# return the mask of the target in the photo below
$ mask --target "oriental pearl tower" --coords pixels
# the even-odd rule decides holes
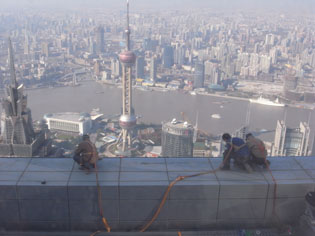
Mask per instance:
[[[123,67],[122,69],[123,73],[122,78],[122,114],[119,120],[119,123],[122,130],[117,141],[117,149],[116,154],[121,155],[127,155],[130,151],[132,143],[132,134],[133,130],[136,125],[137,121],[132,105],[132,67],[135,63],[136,59],[136,55],[131,51],[130,46],[130,33],[131,35],[129,24],[129,0],[127,0],[127,26],[125,31],[126,37],[126,49],[118,56],[121,62]]]

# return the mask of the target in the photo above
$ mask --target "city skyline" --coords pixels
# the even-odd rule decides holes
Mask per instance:
[[[245,9],[258,10],[265,9],[284,10],[307,10],[311,12],[315,10],[315,3],[311,0],[302,0],[298,1],[292,0],[238,0],[235,1],[229,0],[216,1],[212,0],[197,0],[193,1],[189,0],[173,0],[169,1],[163,0],[159,1],[147,0],[132,0],[133,8],[138,10],[147,9],[151,9],[155,10],[162,9],[177,9],[198,8],[202,8],[235,9],[240,9],[247,10]],[[74,9],[83,7],[94,8],[92,7],[111,8],[121,8],[125,1],[105,0],[88,0],[69,0],[65,1],[57,0],[48,0],[44,1],[36,0],[3,0],[1,3],[3,7],[15,8],[16,9],[32,7],[39,8],[52,8],[67,9],[71,8]]]

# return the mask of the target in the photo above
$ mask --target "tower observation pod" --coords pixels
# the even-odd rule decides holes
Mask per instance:
[[[126,37],[126,49],[118,56],[122,64],[122,68],[123,72],[122,77],[122,114],[119,120],[119,124],[122,130],[117,141],[116,146],[116,154],[122,156],[129,156],[132,148],[132,134],[137,122],[137,119],[134,113],[132,105],[132,68],[136,61],[136,55],[131,51],[130,46],[130,33],[131,35],[129,24],[129,0],[127,0],[127,26],[125,31]]]

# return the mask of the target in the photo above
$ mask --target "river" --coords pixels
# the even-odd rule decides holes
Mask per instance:
[[[133,95],[133,102],[136,114],[141,117],[140,121],[148,123],[159,123],[170,120],[174,118],[181,119],[181,112],[185,112],[189,120],[194,123],[199,112],[198,125],[200,129],[215,135],[221,134],[224,132],[231,132],[245,124],[246,116],[246,112],[249,106],[248,101],[217,97],[198,95],[194,96],[177,91],[169,91],[165,92],[153,91],[143,91],[135,89]],[[112,86],[100,84],[93,81],[81,83],[81,86],[73,87],[45,88],[25,91],[28,95],[28,106],[31,108],[34,121],[42,118],[44,114],[58,112],[89,112],[94,108],[99,108],[104,115],[119,114],[121,110],[121,89]],[[300,121],[308,121],[311,110],[289,107],[277,107],[255,104],[251,104],[250,128],[254,131],[263,129],[270,130],[275,130],[277,120],[283,119],[286,112],[286,121],[289,127],[293,127],[298,126]],[[273,132],[261,136],[264,140],[269,141],[273,140]],[[315,115],[312,115],[310,126],[314,131],[315,125]],[[220,114],[221,119],[210,118],[212,114]]]

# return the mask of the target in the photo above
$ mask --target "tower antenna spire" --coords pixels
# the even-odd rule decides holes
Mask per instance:
[[[10,36],[8,39],[9,47],[9,56],[10,72],[11,81],[12,87],[13,85],[16,89],[17,88],[17,84],[18,86],[16,79],[15,67],[14,60],[14,58],[13,49],[12,44]]]
[[[126,20],[127,24],[126,31],[125,30],[126,34],[126,41],[127,51],[130,51],[130,36],[131,32],[130,32],[129,17],[129,0],[127,0],[127,22]]]

